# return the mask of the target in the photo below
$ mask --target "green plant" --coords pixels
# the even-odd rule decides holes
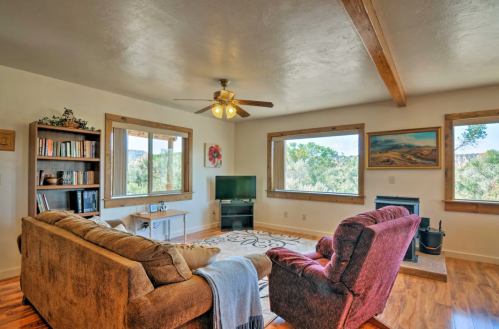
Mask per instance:
[[[66,121],[71,120],[78,124],[79,125],[79,129],[95,131],[95,127],[87,127],[88,121],[83,120],[78,118],[75,118],[74,115],[73,110],[65,108],[64,107],[65,110],[62,116],[58,117],[54,115],[53,114],[52,118],[45,117],[37,121],[40,124],[54,126],[62,127]]]

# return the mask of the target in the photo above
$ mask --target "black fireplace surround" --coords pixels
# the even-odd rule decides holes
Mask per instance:
[[[406,208],[412,214],[419,215],[419,207],[420,203],[419,198],[405,197],[382,196],[378,196],[375,200],[375,209],[379,209],[388,206],[402,206]],[[418,236],[418,229],[404,257],[404,261],[418,262],[418,256],[416,253],[416,240]]]

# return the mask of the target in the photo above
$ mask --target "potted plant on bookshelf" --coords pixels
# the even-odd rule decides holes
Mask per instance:
[[[87,127],[88,121],[76,118],[75,117],[72,109],[64,108],[65,110],[62,116],[58,117],[53,115],[51,119],[47,117],[45,117],[37,121],[39,124],[46,125],[62,127],[77,129],[89,130],[94,131],[95,127]]]

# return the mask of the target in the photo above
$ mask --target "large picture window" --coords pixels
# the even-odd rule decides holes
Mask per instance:
[[[364,134],[364,124],[330,127],[273,133],[268,134],[269,149],[270,153],[269,162],[269,185],[267,191],[268,197],[363,204]]]
[[[446,193],[445,198],[446,210],[453,211],[499,214],[499,110],[474,112],[446,115]]]
[[[105,208],[148,203],[188,200],[192,199],[192,159],[192,129],[174,126],[108,114],[106,114],[106,171]]]

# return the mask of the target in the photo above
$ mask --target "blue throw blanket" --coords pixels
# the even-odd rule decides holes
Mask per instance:
[[[206,267],[195,270],[193,273],[206,279],[212,289],[214,301],[213,301],[214,329],[264,329],[264,324],[259,294],[258,276],[256,270],[250,260],[242,257],[234,256],[228,257],[230,258],[215,262]]]

